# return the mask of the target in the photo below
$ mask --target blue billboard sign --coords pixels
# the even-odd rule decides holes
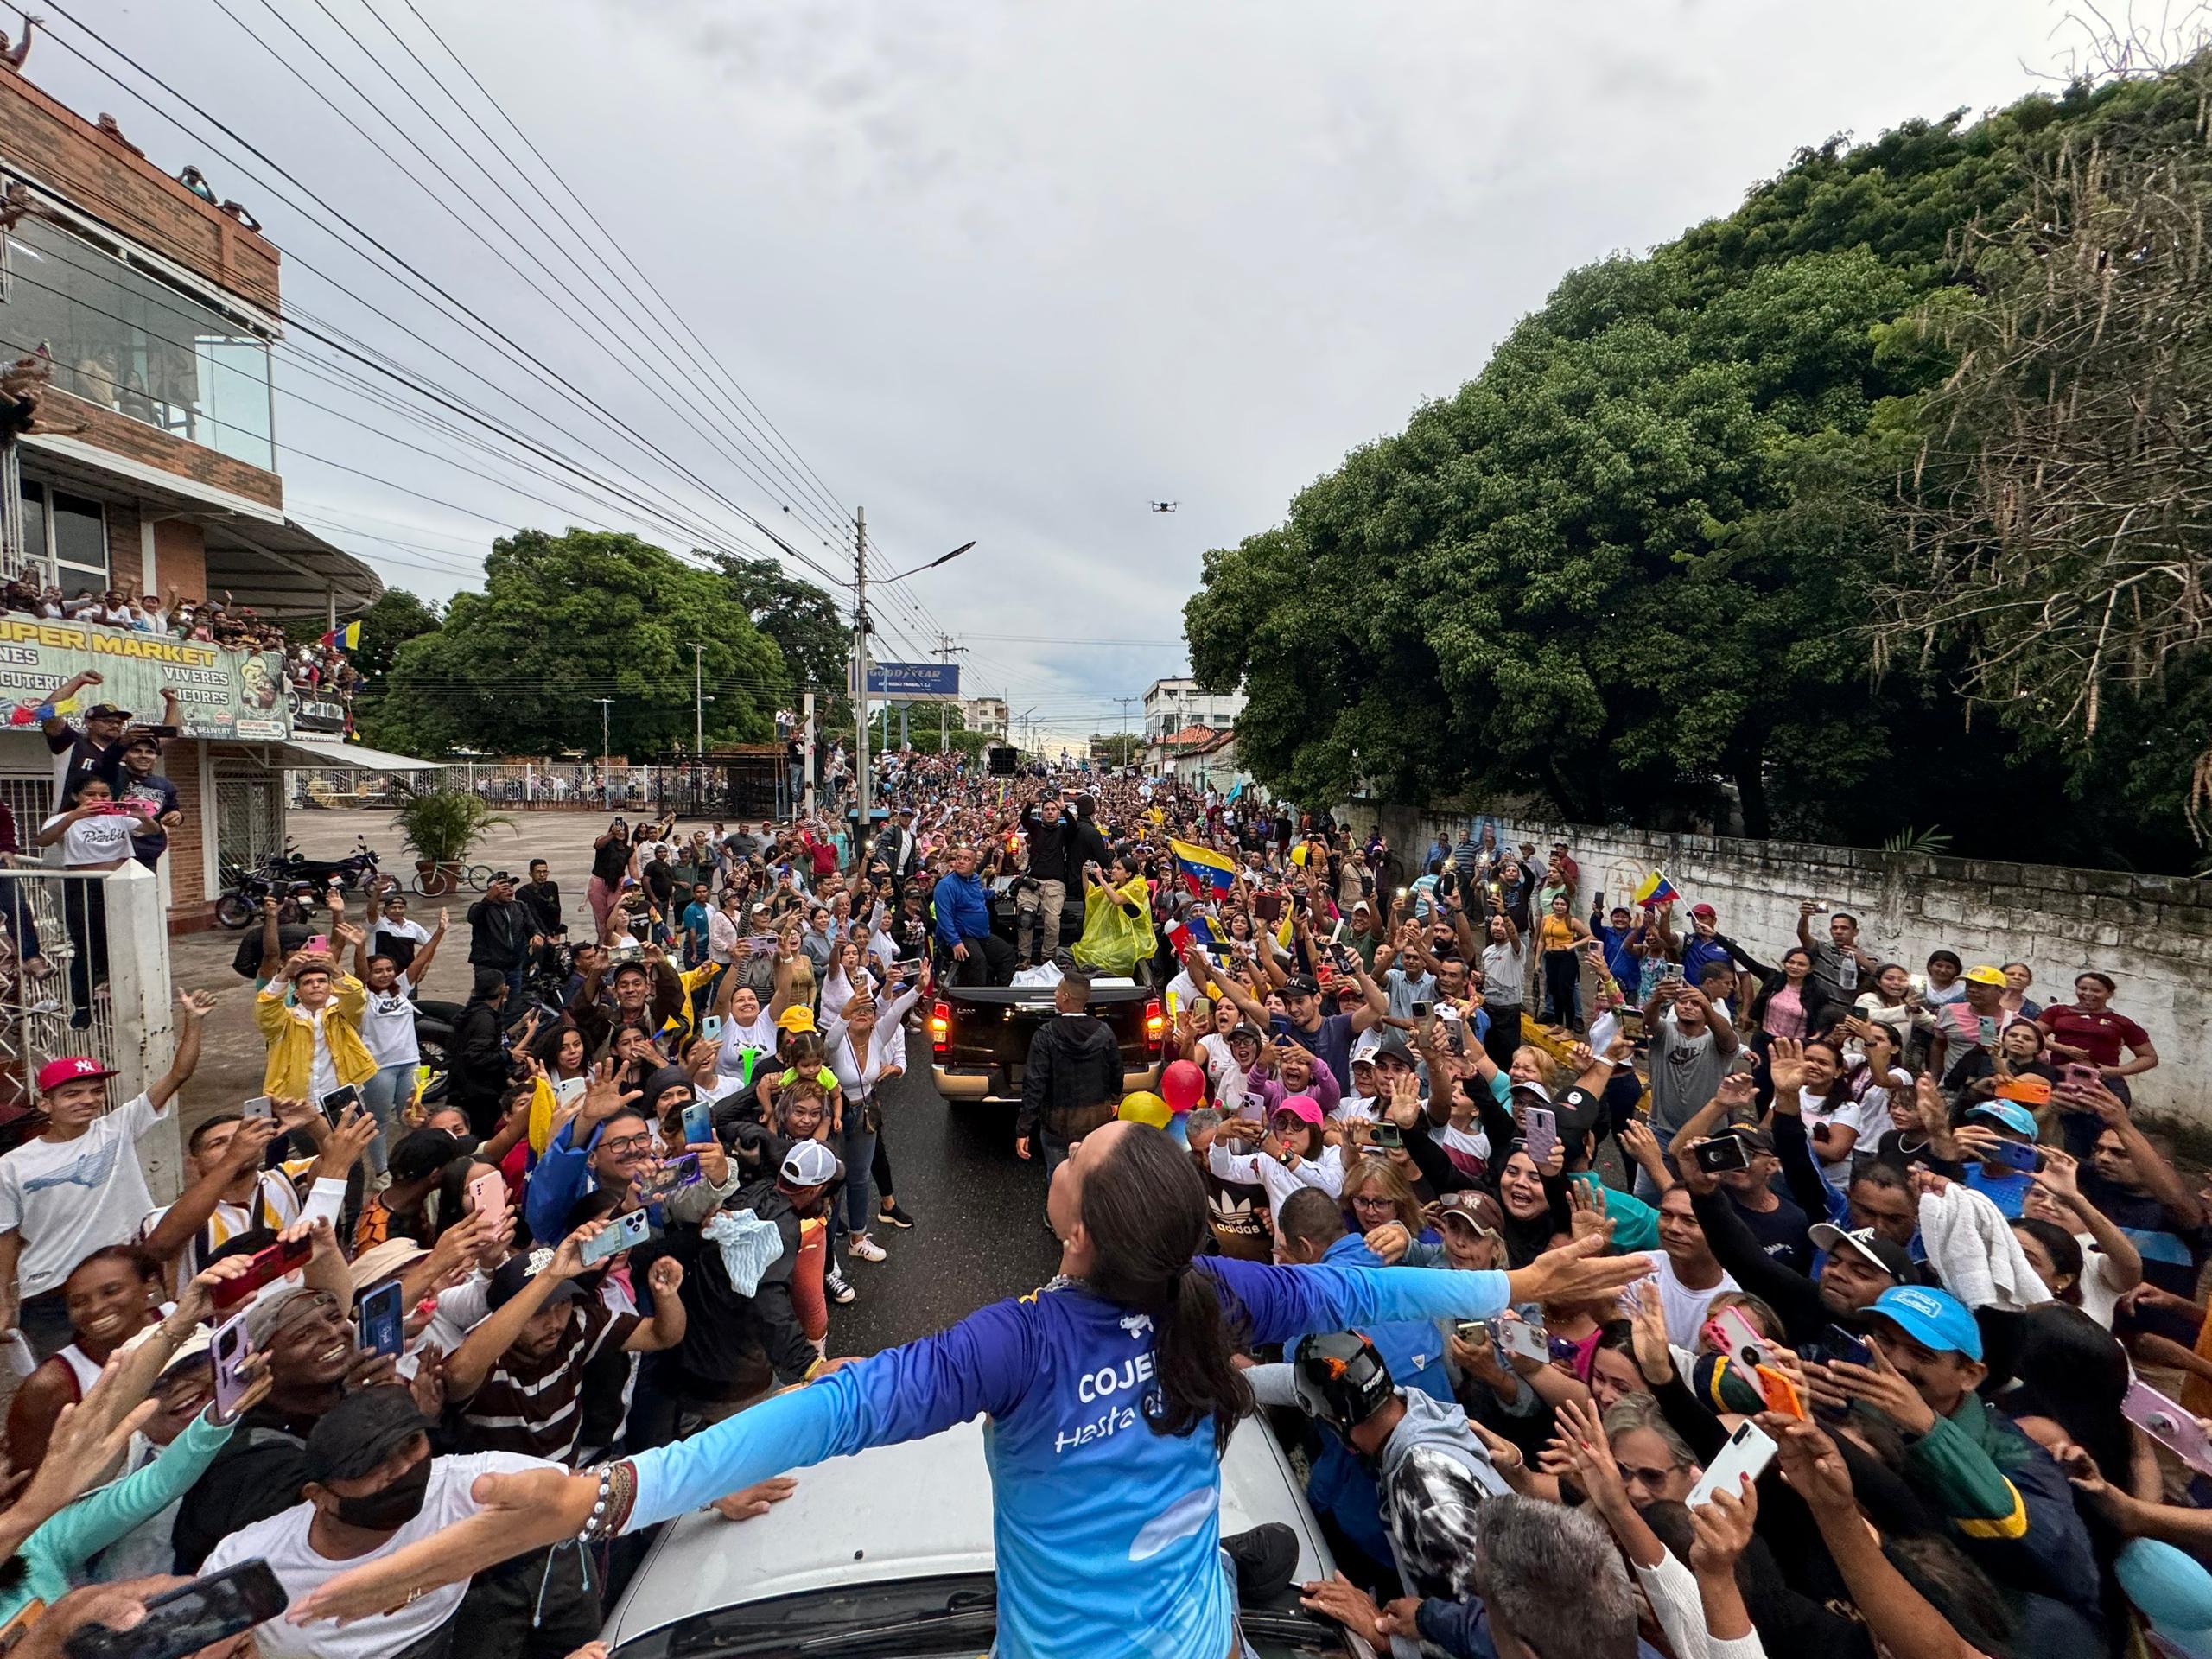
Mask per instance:
[[[868,677],[868,694],[873,696],[918,698],[949,698],[959,696],[959,664],[951,663],[908,663],[892,662],[871,664]]]

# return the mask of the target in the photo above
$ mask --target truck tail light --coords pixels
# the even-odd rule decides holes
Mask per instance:
[[[935,1000],[932,1004],[929,1024],[929,1029],[934,1053],[944,1056],[949,1050],[950,1006],[944,1000]]]
[[[1148,999],[1145,1007],[1144,1022],[1146,1038],[1148,1048],[1154,1052],[1159,1051],[1164,1043],[1166,1023],[1160,999],[1155,996]]]

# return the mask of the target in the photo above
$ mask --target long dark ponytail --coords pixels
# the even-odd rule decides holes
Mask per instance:
[[[1143,1414],[1154,1433],[1181,1435],[1211,1420],[1218,1453],[1224,1450],[1236,1421],[1255,1408],[1250,1389],[1231,1359],[1235,1345],[1214,1281],[1191,1265],[1207,1233],[1205,1190],[1191,1158],[1164,1131],[1133,1122],[1121,1134],[1108,1156],[1086,1170],[1080,1196],[1081,1219],[1096,1253],[1087,1281],[1099,1296],[1151,1317],[1154,1322],[1155,1391],[1147,1398]]]

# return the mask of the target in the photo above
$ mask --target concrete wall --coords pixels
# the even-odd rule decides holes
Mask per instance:
[[[1916,971],[1935,948],[1955,950],[1967,965],[2024,961],[2034,971],[2031,996],[2042,1002],[2070,1001],[2073,975],[2094,967],[2119,982],[2113,1007],[2146,1028],[2163,1064],[2134,1082],[2138,1103],[2188,1127],[2212,1133],[2212,1105],[2203,1087],[2212,1077],[2212,881],[1980,860],[1894,857],[1864,849],[1554,823],[1524,817],[1496,814],[1502,846],[1535,845],[1539,869],[1554,841],[1565,841],[1581,869],[1580,909],[1586,916],[1596,891],[1617,903],[1655,868],[1663,871],[1688,902],[1711,902],[1719,913],[1721,928],[1763,961],[1773,962],[1795,938],[1800,901],[1809,898],[1857,915],[1869,948]],[[1440,832],[1456,845],[1470,817],[1357,804],[1337,809],[1338,820],[1362,831],[1378,825],[1412,868]]]

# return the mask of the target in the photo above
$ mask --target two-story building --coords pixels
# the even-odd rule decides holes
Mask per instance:
[[[1232,728],[1247,700],[1242,690],[1223,693],[1203,690],[1193,677],[1181,677],[1157,679],[1147,687],[1143,696],[1146,763],[1149,771],[1161,774],[1170,770],[1178,753],[1188,745],[1180,736],[1192,728],[1217,732]]]
[[[276,246],[16,73],[0,73],[0,177],[27,187],[31,206],[0,238],[0,363],[43,353],[53,364],[35,429],[0,446],[0,575],[76,596],[126,590],[250,608],[261,619],[338,618],[361,610],[382,591],[373,569],[287,518],[276,438],[270,359],[283,327]],[[340,756],[342,710],[304,703],[289,690],[280,654],[16,611],[0,614],[0,709],[17,711],[0,729],[0,793],[26,842],[54,806],[55,766],[28,707],[83,669],[97,669],[104,681],[79,702],[117,702],[149,723],[160,718],[164,686],[178,693],[181,735],[164,753],[186,818],[162,870],[172,927],[206,918],[226,859],[248,863],[283,844],[284,767]]]

